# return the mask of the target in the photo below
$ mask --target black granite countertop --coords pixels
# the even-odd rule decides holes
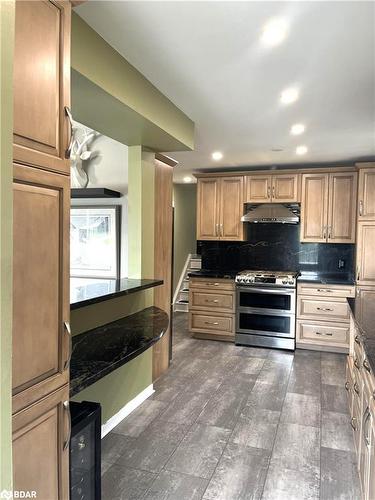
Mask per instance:
[[[217,278],[221,278],[234,279],[238,271],[223,270],[223,271],[219,270],[215,270],[199,269],[201,270],[193,271],[189,272],[189,277],[196,277]]]
[[[363,293],[355,298],[349,298],[347,299],[356,324],[358,328],[365,351],[367,357],[374,374],[375,372],[375,294],[367,294]]]
[[[297,280],[298,282],[307,283],[313,283],[331,285],[355,285],[354,277],[352,273],[315,273],[301,272],[301,273]]]
[[[71,310],[77,309],[83,307],[108,300],[121,296],[131,294],[146,289],[158,286],[163,284],[163,280],[149,279],[133,279],[129,278],[115,279],[72,278],[70,280],[70,306]]]
[[[149,307],[139,312],[104,325],[73,337],[72,354],[70,366],[70,395],[72,396],[94,383],[145,351],[160,339],[168,329],[169,321],[167,313],[156,307]]]

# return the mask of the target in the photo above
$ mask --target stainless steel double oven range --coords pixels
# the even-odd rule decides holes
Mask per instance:
[[[236,326],[235,343],[239,345],[245,345],[295,350],[296,281],[297,273],[291,272],[244,271],[236,275]]]

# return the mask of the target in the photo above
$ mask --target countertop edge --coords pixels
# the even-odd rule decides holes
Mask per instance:
[[[103,302],[117,298],[126,295],[130,295],[137,292],[148,289],[163,285],[165,281],[161,280],[154,280],[150,283],[146,283],[142,285],[138,285],[130,287],[125,290],[116,291],[102,296],[85,299],[81,301],[70,304],[70,310],[75,310],[95,304]]]

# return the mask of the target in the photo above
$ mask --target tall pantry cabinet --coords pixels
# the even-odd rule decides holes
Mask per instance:
[[[18,0],[16,4],[14,68],[14,200],[13,333],[13,465],[15,490],[35,491],[39,500],[69,499],[69,479],[68,464],[70,423],[69,408],[69,367],[71,344],[69,320],[69,237],[70,181],[69,143],[71,139],[70,107],[70,39],[71,5],[69,1],[41,0],[24,1]]]

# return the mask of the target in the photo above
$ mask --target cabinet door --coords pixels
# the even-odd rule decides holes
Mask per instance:
[[[298,188],[299,174],[281,174],[279,175],[274,175],[272,178],[272,201],[283,203],[290,203],[298,201]]]
[[[240,220],[243,214],[243,176],[239,177],[224,177],[221,179],[220,196],[220,240],[226,240],[239,241],[243,240],[243,224]]]
[[[197,240],[215,240],[219,239],[219,196],[220,180],[216,178],[209,178],[205,179],[199,179],[197,189]]]
[[[263,175],[256,175],[252,176],[246,176],[246,196],[245,203],[271,203],[271,189],[272,177],[269,175],[261,176]]]
[[[330,174],[329,183],[329,198],[328,221],[328,228],[327,235],[329,243],[355,243],[356,200],[357,182],[357,172],[342,172],[340,173],[334,173]]]
[[[63,2],[42,0],[32,1],[16,1],[14,72],[14,159],[23,163],[67,173],[70,167],[69,160],[65,159],[65,153],[69,139],[69,126],[64,107],[70,105],[70,18],[71,12],[70,1]]]
[[[14,168],[13,261],[13,393],[13,408],[15,412],[27,406],[67,382],[68,378],[67,360],[69,355],[69,333],[63,322],[69,322],[70,307],[69,302],[69,224],[70,194],[69,177],[15,164]]]
[[[375,189],[375,168],[369,168],[367,169],[361,169],[359,173],[358,205],[359,206],[358,213],[358,220],[375,220],[375,195],[374,197]]]
[[[375,224],[372,222],[358,222],[357,241],[357,284],[362,285],[375,285],[375,261],[374,257],[375,239]]]
[[[69,498],[68,488],[69,482],[68,468],[69,460],[69,430],[70,422],[68,409],[69,391],[67,385],[59,390],[42,399],[36,404],[19,412],[13,416],[13,484],[14,490],[35,491],[37,500],[64,500]]]
[[[302,178],[302,191],[301,214],[301,225],[300,242],[326,242],[327,236],[327,228],[328,194],[329,174],[304,174]]]

